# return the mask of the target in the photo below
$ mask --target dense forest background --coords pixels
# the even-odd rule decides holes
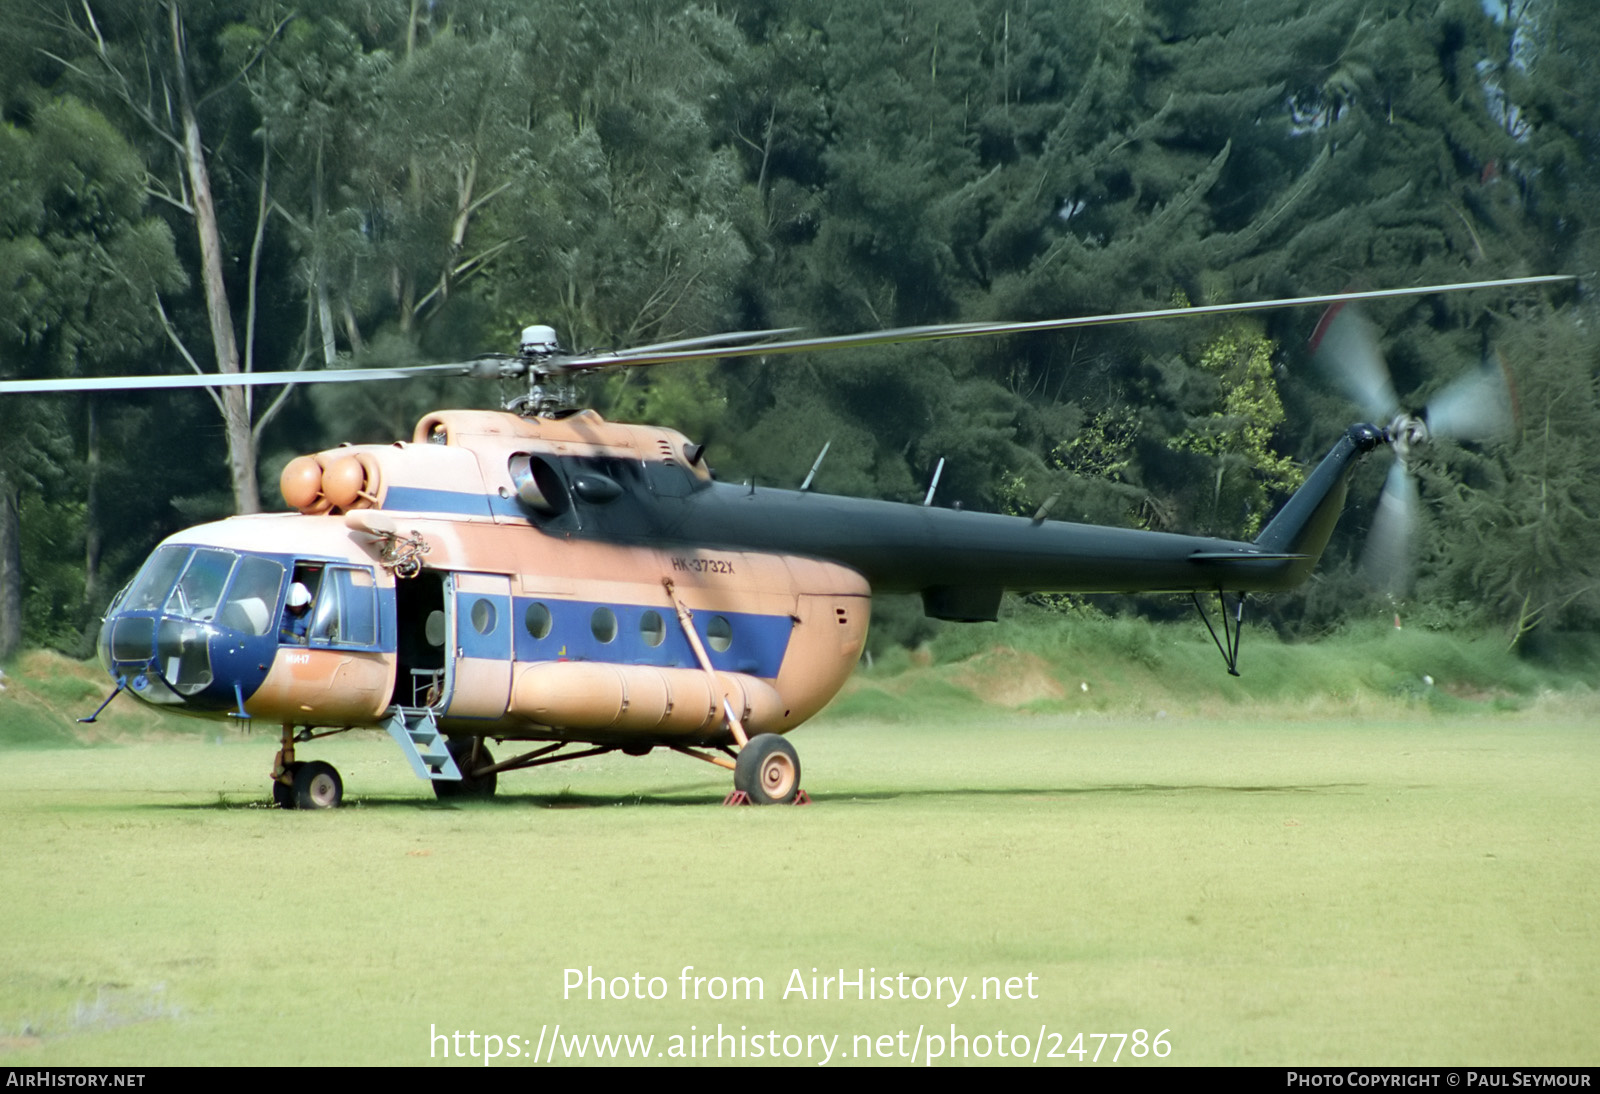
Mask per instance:
[[[619,346],[720,330],[795,326],[837,332],[931,322],[1049,317],[1555,272],[1594,276],[1600,254],[1600,5],[1572,0],[765,0],[719,6],[670,0],[325,0],[300,8],[274,0],[0,0],[0,377],[401,365],[509,349],[523,324],[549,322],[572,348]],[[918,500],[942,457],[941,503],[1025,513],[1056,494],[1055,518],[1248,536],[1358,412],[1312,366],[1305,344],[1317,315],[1297,312],[682,368],[612,378],[586,393],[608,415],[669,423],[706,442],[721,477],[795,486],[828,441],[817,489]],[[1578,289],[1401,300],[1372,308],[1402,397],[1413,406],[1466,369],[1504,367],[1514,381],[1517,426],[1503,443],[1436,445],[1415,463],[1425,504],[1415,581],[1402,604],[1364,586],[1354,566],[1389,460],[1366,461],[1333,548],[1308,591],[1263,606],[1285,633],[1314,634],[1397,608],[1436,626],[1504,627],[1509,645],[1552,630],[1600,626],[1600,351],[1594,306]],[[426,408],[498,400],[495,384],[0,398],[0,657],[27,643],[83,653],[105,603],[160,538],[200,520],[277,505],[276,474],[291,455],[335,443],[403,437]],[[879,641],[914,641],[926,623],[890,606]]]

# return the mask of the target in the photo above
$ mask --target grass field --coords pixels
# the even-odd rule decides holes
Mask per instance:
[[[1022,689],[1007,706],[955,703],[890,722],[862,712],[896,687],[871,685],[795,736],[813,806],[727,810],[722,773],[679,757],[607,758],[504,778],[495,802],[439,806],[384,737],[335,738],[310,753],[340,767],[351,807],[325,814],[284,813],[264,807],[273,737],[226,730],[95,748],[13,747],[0,754],[4,932],[0,939],[0,1064],[439,1063],[438,1033],[499,1037],[500,1066],[525,1066],[534,1045],[592,1033],[654,1036],[648,1055],[716,1051],[716,1030],[819,1064],[832,1036],[832,1062],[860,1062],[863,1051],[966,1054],[1041,1050],[1039,1061],[1077,1065],[1073,1036],[1163,1032],[1173,1064],[1591,1064],[1600,1061],[1600,735],[1587,698],[1525,698],[1512,713],[1404,700],[1201,712],[1063,710],[1071,692],[1042,703]],[[812,971],[914,987],[967,977],[962,1000],[872,999],[783,997],[798,969],[810,995]],[[564,998],[567,968],[660,989],[662,1000]],[[682,999],[686,965],[708,994],[735,977],[761,978],[763,999]],[[1077,1046],[1108,1061],[1119,1042],[1088,1037]]]

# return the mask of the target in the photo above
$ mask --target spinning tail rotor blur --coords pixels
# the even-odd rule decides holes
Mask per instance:
[[[1383,428],[1383,435],[1396,457],[1378,502],[1360,566],[1365,579],[1378,590],[1397,596],[1407,591],[1414,576],[1415,544],[1420,505],[1415,479],[1410,464],[1413,451],[1436,438],[1485,442],[1509,435],[1513,422],[1513,397],[1507,374],[1499,363],[1471,370],[1441,389],[1421,411],[1405,410],[1396,392],[1373,325],[1352,305],[1340,303],[1328,308],[1311,339],[1314,357],[1342,392]]]

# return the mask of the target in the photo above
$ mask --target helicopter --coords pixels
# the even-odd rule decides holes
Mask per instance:
[[[239,516],[181,531],[160,544],[106,610],[96,647],[115,688],[89,722],[122,692],[178,713],[280,727],[270,787],[282,808],[332,809],[343,801],[343,778],[329,762],[300,757],[301,745],[357,729],[384,730],[439,798],[494,794],[500,774],[619,751],[636,757],[661,747],[732,771],[731,804],[804,803],[799,756],[785,735],[821,710],[845,684],[864,648],[873,593],[919,593],[927,616],[958,622],[995,621],[1004,591],[1189,593],[1232,675],[1236,675],[1246,593],[1290,590],[1309,577],[1330,537],[1359,459],[1386,446],[1403,473],[1408,451],[1437,434],[1472,436],[1483,422],[1462,408],[1496,401],[1488,389],[1451,394],[1448,410],[1400,411],[1369,332],[1349,307],[1363,300],[1571,281],[1555,275],[1014,323],[969,323],[806,338],[789,329],[723,334],[602,353],[565,354],[548,326],[525,328],[518,353],[423,367],[0,382],[0,393],[396,380],[437,373],[524,380],[528,388],[502,410],[441,410],[422,417],[409,440],[335,447],[291,460],[279,482],[289,512]],[[1319,352],[1348,360],[1346,389],[1384,424],[1354,423],[1252,542],[1048,520],[1051,498],[1030,518],[934,507],[932,486],[921,505],[827,495],[810,490],[816,467],[797,491],[717,482],[700,446],[671,428],[613,422],[571,403],[568,381],[593,370],[1332,305],[1318,331]],[[1200,597],[1214,595],[1221,613],[1220,636]],[[496,761],[488,742],[524,749]]]

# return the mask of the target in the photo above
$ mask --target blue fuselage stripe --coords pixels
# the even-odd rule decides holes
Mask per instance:
[[[477,492],[473,493],[402,486],[389,487],[383,498],[384,510],[400,510],[427,513],[443,513],[473,517],[488,517],[499,511],[504,515],[522,515],[515,501],[507,501]]]
[[[514,611],[514,652],[516,661],[580,660],[665,667],[696,668],[700,665],[674,612],[664,607],[582,601],[550,600],[516,597]],[[795,622],[787,615],[702,611],[695,614],[692,621],[714,668],[771,679],[778,676]],[[718,651],[709,632],[718,618],[726,621],[727,648]],[[549,633],[537,639],[529,624],[543,618],[534,605],[542,605],[549,615]],[[609,630],[601,613],[608,610],[615,619],[614,636],[608,641],[601,640]]]

